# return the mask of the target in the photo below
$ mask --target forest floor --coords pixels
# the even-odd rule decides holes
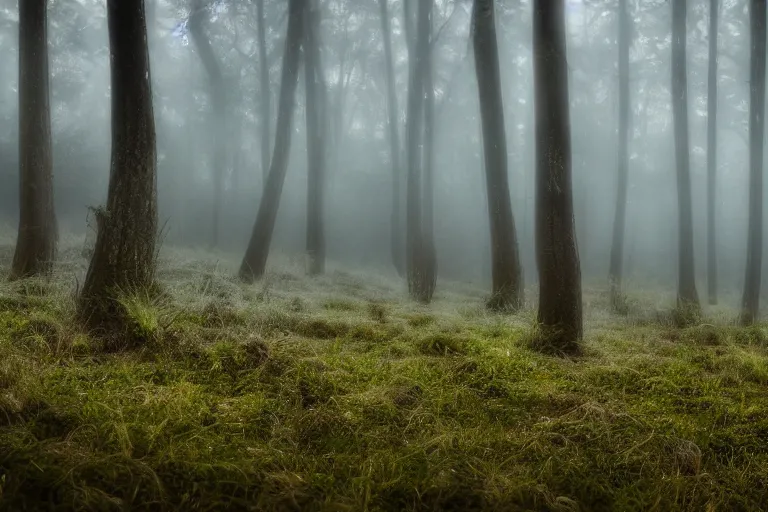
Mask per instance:
[[[436,302],[427,308],[407,301],[401,281],[390,277],[334,271],[316,279],[305,278],[297,265],[272,272],[265,281],[248,287],[239,283],[224,256],[165,250],[158,277],[165,293],[161,298],[127,297],[119,301],[126,315],[125,339],[144,343],[142,348],[111,353],[75,323],[73,294],[87,264],[75,242],[63,250],[54,280],[0,283],[0,510],[329,510],[551,510],[555,511],[646,510],[768,510],[768,331],[762,327],[743,329],[730,323],[727,307],[691,325],[681,325],[675,315],[656,311],[658,298],[651,290],[631,296],[627,316],[610,316],[605,292],[598,287],[585,288],[587,323],[584,356],[563,360],[526,349],[535,317],[532,306],[516,316],[489,315],[482,307],[486,291],[475,286],[439,282]],[[0,272],[6,276],[13,247],[0,244]]]

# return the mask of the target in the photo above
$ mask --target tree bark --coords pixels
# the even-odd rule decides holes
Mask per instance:
[[[307,152],[308,160],[308,197],[306,246],[308,258],[308,273],[312,276],[322,274],[325,268],[326,246],[324,227],[324,202],[326,163],[326,149],[325,132],[327,111],[326,104],[326,90],[323,70],[320,61],[319,47],[320,11],[316,1],[310,0],[310,7],[305,15],[305,24],[306,44],[304,44],[306,103]]]
[[[11,272],[11,279],[47,274],[52,271],[56,250],[57,232],[53,196],[51,133],[49,93],[49,74],[47,40],[47,0],[24,0],[19,3],[19,132],[20,216],[17,241]]]
[[[622,291],[623,266],[626,224],[626,215],[628,184],[629,160],[628,148],[629,144],[630,109],[629,60],[630,37],[631,23],[626,0],[619,0],[618,46],[619,100],[618,180],[610,260],[609,280],[611,308],[615,311],[619,311],[623,308]]]
[[[295,97],[300,59],[300,52],[304,35],[303,19],[307,0],[289,0],[289,19],[285,46],[274,151],[257,216],[246,252],[239,271],[240,278],[249,283],[264,275],[277,213],[287,170],[290,150]]]
[[[262,183],[266,183],[267,175],[270,165],[271,141],[271,99],[269,69],[269,63],[267,54],[265,21],[264,6],[264,0],[257,0],[258,49],[259,53],[260,75],[260,103],[261,125],[260,135]]]
[[[435,98],[433,53],[434,49],[433,40],[433,21],[434,3],[431,1],[423,8],[428,21],[419,28],[427,33],[427,45],[419,48],[423,52],[424,96],[424,140],[422,148],[423,153],[422,160],[423,164],[422,231],[422,282],[420,286],[424,302],[429,302],[434,294],[437,276],[437,263],[434,239],[434,175],[435,131]]]
[[[214,149],[211,168],[214,186],[214,199],[211,238],[210,242],[212,247],[217,247],[219,243],[219,234],[223,192],[227,157],[226,141],[224,135],[226,131],[226,90],[222,71],[209,40],[204,31],[205,9],[203,0],[192,0],[191,11],[188,24],[191,37],[200,56],[209,78],[210,96],[213,112],[213,122],[211,128],[212,138]]]
[[[518,310],[523,304],[523,291],[517,238],[509,191],[507,146],[495,21],[494,0],[475,0],[473,15],[473,40],[481,116],[484,153],[492,258],[492,296],[487,305],[494,310]]]
[[[538,319],[546,348],[561,353],[578,353],[583,329],[580,264],[574,225],[571,168],[571,148],[568,76],[565,35],[564,0],[535,0],[533,20],[534,44],[534,68],[537,166],[536,179],[536,247],[540,289]]]
[[[710,305],[716,305],[718,299],[716,232],[716,193],[717,171],[717,116],[718,86],[717,82],[718,64],[718,0],[710,0],[709,37],[708,88],[707,165],[707,251],[708,300]]]
[[[424,152],[422,148],[425,138],[424,128],[425,108],[425,71],[429,46],[429,18],[433,0],[419,1],[417,16],[417,25],[415,33],[408,32],[416,39],[410,46],[409,63],[409,84],[406,137],[407,143],[408,176],[407,185],[407,237],[406,241],[407,265],[407,277],[410,296],[421,303],[430,303],[433,292],[426,285],[430,278],[425,255],[425,244],[423,226],[423,213],[422,178]],[[405,4],[405,25],[412,23],[409,19],[410,8]]]
[[[744,292],[742,302],[741,322],[747,326],[758,320],[761,277],[763,241],[763,185],[765,86],[766,62],[766,0],[750,0],[751,49],[750,104],[750,169],[749,192],[749,224]]]
[[[686,25],[687,9],[685,1],[672,1],[672,94],[678,199],[679,224],[678,247],[678,306],[699,311],[699,302],[695,280],[693,231],[692,202],[690,167],[687,86],[686,40]]]
[[[101,328],[109,324],[115,317],[115,294],[149,289],[153,286],[156,261],[157,203],[156,190],[156,144],[144,1],[107,0],[110,51],[112,95],[112,151],[107,207],[97,212],[98,233],[93,255],[80,296],[79,313],[91,328]]]
[[[405,272],[404,253],[402,230],[401,193],[401,151],[398,124],[398,105],[392,52],[391,33],[388,6],[388,0],[379,0],[385,63],[385,71],[387,91],[388,125],[391,155],[392,177],[392,209],[390,223],[390,242],[392,262],[399,275],[403,276]]]

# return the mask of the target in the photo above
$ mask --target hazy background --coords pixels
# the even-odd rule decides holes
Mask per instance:
[[[215,126],[211,117],[208,77],[186,30],[188,0],[146,0],[157,134],[160,220],[166,223],[165,245],[209,247],[213,205],[213,166],[224,169],[226,179],[219,250],[243,254],[261,197],[259,77],[255,7],[250,0],[211,1],[205,29],[228,84],[228,115],[224,126]],[[391,190],[383,50],[377,0],[323,0],[322,53],[334,122],[341,127],[329,150],[326,221],[329,259],[343,264],[390,268],[389,229]],[[436,0],[435,30],[440,32],[434,51],[436,99],[435,231],[439,277],[484,282],[490,278],[490,254],[477,92],[469,34],[470,0]],[[51,0],[49,10],[50,62],[56,208],[62,232],[82,234],[88,230],[88,209],[105,201],[109,171],[110,141],[109,65],[105,2],[97,0]],[[628,281],[674,289],[676,279],[677,215],[670,94],[670,7],[667,0],[630,0],[634,24],[631,53],[632,131],[625,270]],[[567,21],[576,219],[584,280],[606,281],[616,186],[618,98],[616,0],[569,0]],[[722,0],[720,24],[719,147],[717,219],[720,282],[725,293],[742,288],[747,228],[747,136],[749,36],[746,1]],[[500,0],[496,4],[509,156],[510,190],[527,283],[536,281],[533,236],[533,161],[534,143],[530,0]],[[708,0],[688,0],[688,65],[692,176],[697,277],[703,290],[706,262],[706,95]],[[18,212],[18,54],[17,0],[0,0],[0,199],[0,223],[15,230]],[[306,213],[306,157],[303,78],[297,94],[291,157],[272,248],[284,253],[300,255],[304,249]],[[286,0],[265,0],[273,117],[276,113],[286,21]],[[402,1],[390,2],[400,115],[404,124],[407,86],[407,55],[401,27]],[[213,162],[213,131],[228,134],[228,161]]]

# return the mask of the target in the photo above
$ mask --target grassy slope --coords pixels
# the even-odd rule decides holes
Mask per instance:
[[[72,322],[74,279],[85,267],[76,250],[66,250],[56,281],[0,284],[0,510],[54,510],[662,510],[768,510],[768,346],[763,329],[740,329],[723,322],[678,329],[672,320],[635,312],[620,320],[604,313],[604,296],[591,292],[585,357],[572,361],[542,356],[525,349],[534,312],[508,317],[486,315],[481,308],[483,291],[457,285],[442,285],[437,302],[429,309],[404,301],[398,282],[337,272],[315,280],[299,278],[300,271],[274,273],[261,286],[245,287],[216,265],[168,253],[160,278],[168,296],[151,302],[135,296],[122,301],[133,320],[125,336],[147,341],[145,350],[107,354]],[[6,272],[11,249],[0,246],[0,270]]]

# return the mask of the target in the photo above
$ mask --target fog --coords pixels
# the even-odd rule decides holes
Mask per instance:
[[[158,200],[164,245],[211,249],[217,176],[224,176],[217,250],[240,254],[245,250],[261,197],[264,177],[259,135],[268,123],[259,114],[260,88],[255,1],[218,0],[205,7],[204,31],[223,74],[227,113],[222,120],[213,115],[211,81],[188,29],[188,0],[147,0],[147,17],[158,150]],[[388,138],[384,55],[377,1],[326,0],[322,1],[321,53],[330,111],[325,216],[328,260],[340,265],[392,270],[389,245],[392,176]],[[490,245],[477,88],[470,35],[471,1],[436,0],[433,24],[437,33],[433,51],[436,107],[435,186],[435,237],[439,279],[490,281]],[[629,183],[624,280],[673,292],[677,275],[677,200],[670,84],[670,10],[666,0],[629,0],[633,21],[630,56],[631,119]],[[95,228],[89,209],[105,202],[110,167],[110,76],[106,10],[103,0],[52,0],[49,7],[50,88],[56,211],[61,232],[81,235]],[[615,0],[570,0],[566,7],[575,215],[582,274],[585,282],[607,280],[616,189],[618,105],[617,24]],[[725,0],[721,5],[718,84],[717,248],[721,289],[727,297],[743,288],[748,211],[749,18],[745,1]],[[497,23],[509,163],[510,192],[526,284],[537,282],[534,248],[534,128],[531,2],[523,0],[497,1]],[[697,285],[706,288],[706,172],[708,0],[689,0],[687,32],[690,144]],[[14,0],[4,0],[0,12],[0,167],[0,222],[13,227],[18,221],[18,12]],[[304,253],[307,193],[307,153],[304,82],[300,77],[296,98],[289,165],[271,251],[299,258]],[[265,15],[272,116],[267,126],[273,135],[287,20],[287,2],[266,0]],[[408,55],[403,31],[401,1],[391,2],[393,55],[401,126],[406,122]],[[216,136],[226,141],[225,160],[215,157]]]

